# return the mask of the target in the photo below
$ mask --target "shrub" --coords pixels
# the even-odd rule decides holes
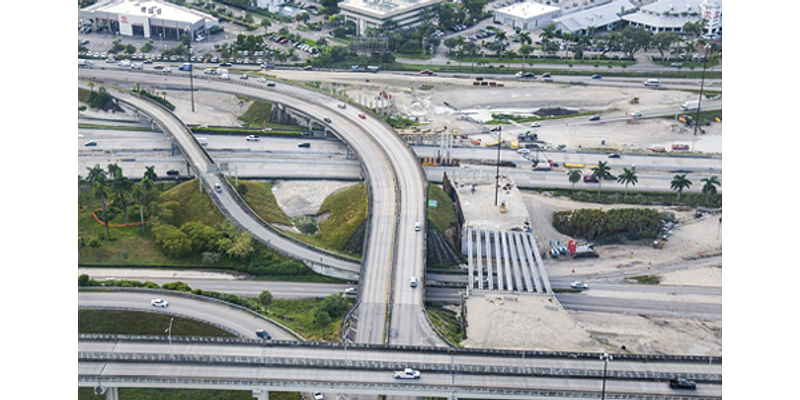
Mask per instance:
[[[612,209],[606,212],[593,209],[578,209],[580,210],[553,212],[553,225],[560,232],[569,236],[585,238],[589,240],[604,241],[617,241],[626,238],[632,240],[657,237],[662,223],[662,214],[652,209]]]
[[[166,283],[161,286],[163,289],[170,290],[175,290],[185,292],[190,292],[192,291],[190,287],[185,283],[180,281],[178,281],[174,282]]]
[[[207,251],[202,253],[201,258],[203,263],[208,264],[215,264],[220,261],[221,254],[216,252]]]
[[[79,236],[78,243],[79,241],[79,248],[81,248],[85,247],[86,244],[85,241],[82,236]]]
[[[100,247],[101,243],[99,236],[95,235],[95,236],[90,237],[88,243],[89,247],[94,248]]]
[[[154,235],[156,241],[169,256],[176,257],[182,257],[191,253],[192,249],[192,240],[183,232],[174,226],[167,224],[157,224],[152,227],[151,231]]]
[[[337,294],[333,294],[324,298],[319,306],[320,309],[325,311],[327,315],[333,318],[337,318],[345,314],[350,307],[349,302],[344,298]]]
[[[214,228],[197,221],[191,221],[181,225],[180,230],[185,233],[191,242],[192,251],[195,252],[202,250],[215,250],[217,242],[221,236],[221,233]]]

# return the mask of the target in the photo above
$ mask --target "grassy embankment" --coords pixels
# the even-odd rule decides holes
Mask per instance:
[[[462,330],[461,325],[455,313],[442,307],[436,306],[431,303],[426,303],[425,307],[428,314],[435,329],[436,329],[452,343],[460,347],[461,347],[460,342],[466,338],[466,333]]]
[[[80,192],[85,196],[79,201],[78,220],[79,236],[88,241],[95,239],[99,246],[86,245],[79,247],[79,264],[89,265],[122,266],[185,267],[196,269],[231,270],[249,273],[260,279],[273,280],[324,282],[332,283],[342,281],[316,274],[298,261],[283,256],[254,240],[252,254],[245,259],[232,258],[223,254],[216,263],[204,262],[200,254],[193,253],[183,257],[169,257],[156,242],[148,223],[142,233],[140,227],[136,226],[110,229],[112,239],[105,238],[105,228],[92,217],[92,212],[101,208],[99,200],[87,198],[87,185],[81,185]],[[165,203],[172,201],[180,205],[173,210],[171,219],[176,226],[191,221],[199,221],[209,226],[218,227],[225,225],[227,220],[214,205],[206,194],[199,192],[196,180],[191,180],[180,184],[170,183],[158,183],[159,199],[153,210]],[[110,224],[124,223],[122,212],[109,206],[109,211],[114,215],[110,219]],[[130,223],[140,220],[138,206],[130,206],[128,212]]]
[[[668,206],[682,205],[690,207],[702,206],[719,209],[722,205],[722,194],[718,193],[710,195],[694,192],[685,192],[681,194],[680,203],[677,202],[677,192],[652,192],[628,190],[626,201],[623,190],[610,190],[604,189],[600,191],[599,203],[608,204],[629,204],[655,206],[661,205]],[[555,197],[565,197],[572,200],[593,203],[598,203],[596,189],[564,189],[533,187],[520,187],[521,190],[527,190],[540,193],[548,193]],[[703,184],[698,181],[693,181],[693,187]],[[568,182],[566,174],[563,181]]]
[[[428,199],[437,201],[437,206],[435,207],[428,206],[428,219],[442,234],[453,224],[457,223],[457,218],[453,201],[448,196],[438,185],[429,182],[428,189]]]
[[[164,335],[164,329],[170,325],[170,316],[165,314],[145,312],[110,310],[78,310],[78,333],[128,334],[133,335]],[[218,328],[195,320],[179,317],[175,317],[172,324],[172,335],[177,336],[231,337],[237,336]]]

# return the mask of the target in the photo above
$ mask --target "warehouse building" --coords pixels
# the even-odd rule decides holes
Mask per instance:
[[[388,21],[394,21],[398,28],[414,27],[420,24],[420,13],[426,9],[431,10],[438,5],[443,3],[443,0],[344,0],[337,5],[341,10],[340,14],[344,16],[346,21],[355,23],[357,36],[363,35],[368,28],[378,28]]]
[[[546,26],[555,18],[559,17],[562,12],[560,8],[553,6],[538,3],[531,1],[521,3],[515,3],[506,7],[501,8],[494,11],[494,22],[514,28],[519,28],[526,31],[532,31]]]
[[[622,20],[622,16],[634,12],[637,8],[627,0],[617,0],[576,12],[553,19],[557,31],[576,34],[586,34],[591,30],[596,32],[612,30],[619,24],[626,24]]]
[[[120,35],[169,40],[179,40],[181,34],[191,33],[191,37],[195,40],[201,40],[205,38],[209,29],[214,26],[218,25],[218,20],[209,14],[186,8],[162,1],[151,0],[147,1],[139,0],[110,0],[99,2],[80,10],[78,15],[81,20],[90,22],[96,30],[106,30]]]

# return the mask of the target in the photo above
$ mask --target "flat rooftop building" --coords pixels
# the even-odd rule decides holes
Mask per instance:
[[[412,27],[420,24],[420,14],[423,9],[431,9],[437,5],[443,3],[443,0],[346,0],[339,3],[338,6],[346,21],[351,21],[356,24],[356,35],[363,35],[368,28],[378,28],[388,21],[393,21],[397,24],[398,28],[403,28]]]
[[[138,36],[148,38],[171,40],[179,40],[181,35],[190,32],[193,39],[200,40],[206,36],[208,29],[218,24],[218,20],[209,14],[178,6],[164,1],[148,0],[110,0],[99,2],[80,10],[79,15],[80,19],[91,22],[94,27],[100,29],[107,29],[111,32],[127,36]]]
[[[494,11],[494,21],[501,24],[527,31],[532,31],[536,29],[542,28],[548,24],[555,18],[561,15],[561,8],[542,4],[531,1],[521,3],[516,3]]]
[[[704,17],[707,21],[704,27],[704,35],[721,35],[721,0],[660,0],[642,7],[636,13],[625,15],[622,19],[632,26],[645,28],[654,33],[663,32],[682,32],[683,27],[686,22],[695,22]]]

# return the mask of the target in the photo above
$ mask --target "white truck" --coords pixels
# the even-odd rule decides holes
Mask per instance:
[[[699,100],[692,100],[694,101],[689,101],[685,102],[680,106],[680,110],[683,111],[696,111],[699,107]]]
[[[660,80],[658,79],[646,79],[648,80],[644,81],[644,86],[649,87],[659,87],[660,85]]]
[[[402,371],[395,371],[394,374],[394,378],[397,379],[419,379],[421,375],[420,371],[414,370],[410,368],[406,368]]]
[[[93,62],[90,60],[82,59],[78,59],[78,67],[81,68],[89,68],[93,67]]]

